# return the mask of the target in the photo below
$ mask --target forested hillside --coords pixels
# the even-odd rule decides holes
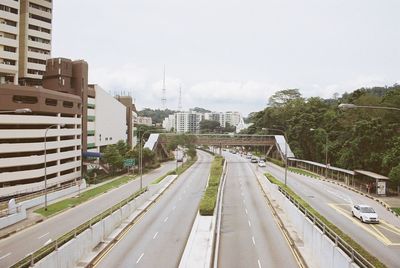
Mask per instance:
[[[262,128],[279,128],[286,131],[289,143],[297,158],[305,159],[325,163],[325,151],[326,133],[328,137],[328,162],[332,165],[349,169],[363,169],[373,171],[390,177],[393,183],[400,183],[400,111],[390,110],[357,109],[341,110],[337,108],[340,103],[352,103],[358,105],[365,105],[384,106],[400,108],[400,84],[389,87],[362,88],[350,93],[343,94],[342,98],[332,99],[324,99],[317,97],[303,98],[297,89],[282,90],[274,94],[269,100],[268,107],[262,111],[251,114],[251,121],[255,124],[246,131],[250,133],[266,133]],[[270,131],[269,134],[277,134]]]

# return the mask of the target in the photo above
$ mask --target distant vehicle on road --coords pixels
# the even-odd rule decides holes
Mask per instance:
[[[265,161],[261,160],[258,162],[258,166],[261,167],[266,167],[266,165]]]
[[[368,223],[379,223],[379,220],[378,215],[373,208],[367,205],[354,205],[352,208],[352,213],[353,217],[359,218],[361,222]]]
[[[247,159],[251,159],[252,158],[252,154],[250,153],[249,152],[246,156]]]
[[[251,156],[251,163],[257,163],[258,161],[257,157],[253,156],[252,158]]]

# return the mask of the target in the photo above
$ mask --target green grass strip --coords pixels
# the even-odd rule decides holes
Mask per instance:
[[[387,267],[367,251],[360,245],[335,225],[329,221],[323,216],[320,214],[290,188],[270,174],[266,173],[265,175],[271,183],[277,184],[282,188],[287,191],[289,195],[297,201],[302,206],[307,209],[308,213],[310,213],[321,221],[329,228],[333,231],[342,239],[347,243],[356,251],[377,268],[382,268]]]
[[[200,215],[207,216],[213,215],[216,203],[219,185],[222,174],[224,162],[224,158],[221,156],[215,156],[210,169],[210,175],[207,188],[200,202],[199,211]]]
[[[314,178],[318,178],[321,177],[316,174],[303,169],[292,167],[288,167],[288,170],[295,173],[306,176]]]
[[[125,176],[97,187],[86,191],[81,193],[78,197],[74,197],[63,200],[55,203],[48,206],[47,212],[44,207],[36,210],[34,212],[42,215],[48,217],[72,207],[76,206],[102,194],[114,188],[118,188],[120,186],[138,177]]]
[[[168,176],[171,175],[179,175],[183,173],[184,172],[197,161],[197,156],[194,158],[189,160],[182,164],[183,165],[177,168],[179,169],[175,169],[170,171],[166,174],[156,179],[152,182],[151,181],[151,185],[157,184],[159,183]]]
[[[279,166],[284,167],[285,167],[284,162],[273,158],[268,157],[267,160]]]
[[[390,208],[398,215],[400,215],[400,208]]]

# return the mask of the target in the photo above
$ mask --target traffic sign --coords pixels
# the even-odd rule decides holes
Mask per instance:
[[[131,167],[135,165],[135,159],[125,159],[123,163],[123,166],[126,167]]]

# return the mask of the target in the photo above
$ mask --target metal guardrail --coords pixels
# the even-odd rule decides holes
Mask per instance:
[[[365,268],[371,268],[376,267],[366,259],[357,251],[353,248],[345,241],[324,223],[312,213],[309,211],[295,199],[285,190],[280,186],[278,186],[279,191],[287,198],[312,222],[317,228],[321,230],[323,234],[327,236],[332,242],[350,257],[352,261],[360,267]]]
[[[27,256],[15,264],[10,267],[23,267],[23,268],[32,266],[39,261],[69,241],[73,239],[78,235],[88,229],[93,225],[107,217],[123,206],[129,203],[129,202],[148,190],[147,186],[140,191],[138,191],[129,197],[89,220],[67,233],[58,238],[47,245],[41,248]]]

